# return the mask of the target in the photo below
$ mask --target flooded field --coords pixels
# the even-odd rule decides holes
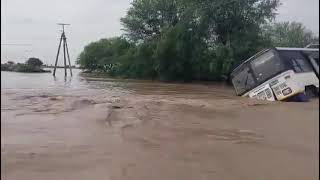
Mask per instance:
[[[170,84],[146,81],[134,81],[94,78],[84,78],[76,74],[73,78],[65,78],[61,75],[54,79],[50,74],[25,74],[1,72],[1,179],[5,180],[56,180],[60,179],[73,180],[103,179],[108,180],[212,180],[284,180],[319,179],[319,173],[319,103],[318,99],[305,103],[290,103],[255,101],[235,96],[232,88],[221,84]]]

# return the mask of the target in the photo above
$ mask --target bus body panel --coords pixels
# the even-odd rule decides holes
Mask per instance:
[[[271,101],[280,100],[280,101],[300,93],[304,92],[304,86],[296,83],[298,79],[296,79],[295,75],[296,75],[292,70],[288,70],[272,78],[250,91],[243,95],[243,97],[257,98],[258,99]],[[267,95],[269,90],[272,92],[272,96],[269,97],[265,95]]]
[[[271,82],[272,87],[271,85],[273,91],[275,95],[277,100],[280,100],[278,101],[284,100],[290,97],[304,92],[305,88],[301,84],[297,83],[296,74],[291,70],[290,70],[281,74],[279,78],[277,78],[277,82],[279,83],[275,83]]]
[[[251,98],[255,98],[263,100],[273,101],[278,100],[280,101],[288,98],[292,96],[296,95],[305,91],[305,87],[310,86],[314,86],[319,89],[319,82],[318,78],[313,72],[299,73],[295,73],[291,70],[282,73],[269,80],[250,91],[243,95],[243,98],[247,96]],[[271,90],[273,94],[271,98],[266,96],[269,89]]]
[[[312,86],[316,86],[314,87],[319,88],[319,80],[317,76],[316,76],[314,72],[305,72],[303,73],[295,73],[294,78],[295,78],[295,82],[299,84],[301,84],[299,85],[303,87]]]
[[[272,92],[272,90],[270,86],[268,85],[270,84],[266,84],[262,86],[259,86],[259,89],[251,92],[247,95],[251,98],[255,98],[261,100],[275,101],[276,100]]]

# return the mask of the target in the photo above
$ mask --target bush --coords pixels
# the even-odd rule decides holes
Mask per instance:
[[[1,64],[1,71],[9,71],[10,67],[10,64]]]
[[[32,57],[33,58],[29,58],[26,62],[26,64],[31,65],[29,66],[40,67],[42,64],[43,66],[43,63],[40,59]]]
[[[26,64],[18,64],[20,65],[16,65],[13,71],[20,72],[41,72],[41,69],[32,65]]]

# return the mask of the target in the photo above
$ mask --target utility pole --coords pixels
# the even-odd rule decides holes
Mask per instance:
[[[61,44],[63,44],[63,52],[64,62],[64,66],[65,76],[67,76],[67,64],[66,59],[68,59],[69,66],[70,72],[71,77],[72,75],[72,69],[70,59],[68,47],[67,43],[67,39],[65,35],[65,31],[64,27],[71,24],[69,24],[61,23],[57,24],[62,26],[62,33],[60,39],[57,53],[56,58],[53,74],[53,76],[55,76],[58,60],[59,55],[61,47]]]

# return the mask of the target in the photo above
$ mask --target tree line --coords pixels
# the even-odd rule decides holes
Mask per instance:
[[[127,14],[121,20],[125,32],[122,36],[104,39],[88,44],[78,57],[77,62],[81,67],[90,71],[102,72],[112,76],[117,76],[129,78],[154,79],[168,81],[213,80],[217,81],[227,79],[230,72],[234,67],[257,52],[265,48],[274,46],[303,47],[309,43],[319,41],[316,37],[300,23],[292,22],[274,23],[277,9],[280,4],[279,0],[133,0]]]
[[[50,70],[46,70],[42,69],[43,62],[38,58],[32,57],[31,57],[24,63],[16,63],[12,61],[8,61],[7,63],[1,64],[1,71],[9,71],[18,72],[35,73],[42,73],[51,72]]]

